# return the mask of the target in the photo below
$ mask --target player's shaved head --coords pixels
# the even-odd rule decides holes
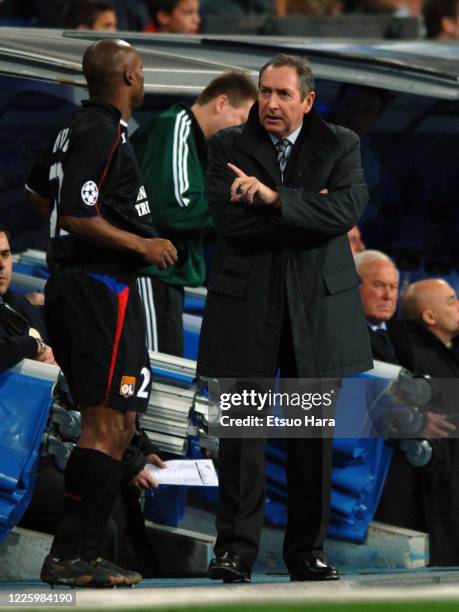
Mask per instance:
[[[113,91],[119,84],[126,70],[130,68],[134,59],[139,57],[135,48],[125,41],[118,39],[104,39],[96,42],[86,49],[83,58],[83,72],[87,82],[89,90],[91,96],[96,96],[100,93],[105,93],[108,91]]]

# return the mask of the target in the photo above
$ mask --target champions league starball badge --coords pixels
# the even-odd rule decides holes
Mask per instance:
[[[91,180],[86,182],[82,187],[81,192],[81,196],[84,203],[89,206],[93,206],[96,204],[98,197],[98,188],[95,182]]]

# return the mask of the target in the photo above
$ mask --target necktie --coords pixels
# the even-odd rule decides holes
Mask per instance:
[[[391,339],[387,331],[388,330],[382,329],[384,328],[380,328],[376,330],[376,334],[384,341],[385,347],[389,354],[394,357],[395,355],[394,347]]]
[[[287,163],[287,154],[286,156],[287,149],[291,142],[287,139],[280,139],[276,142],[277,156],[276,158],[281,174],[283,180],[283,176]]]

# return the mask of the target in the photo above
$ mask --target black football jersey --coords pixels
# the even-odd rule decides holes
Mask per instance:
[[[51,148],[35,165],[27,182],[27,188],[50,200],[50,244],[48,250],[48,261],[51,271],[71,265],[108,272],[133,273],[146,263],[135,254],[118,251],[91,243],[60,228],[59,219],[63,216],[86,217],[102,217],[119,228],[144,237],[153,237],[157,235],[151,224],[149,204],[138,164],[127,135],[127,125],[121,118],[119,111],[113,107],[84,101],[67,124],[59,132]]]

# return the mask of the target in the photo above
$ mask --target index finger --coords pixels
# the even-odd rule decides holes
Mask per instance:
[[[231,163],[227,163],[227,165],[231,171],[233,171],[238,177],[242,178],[247,176],[243,171],[238,168],[238,167]]]

